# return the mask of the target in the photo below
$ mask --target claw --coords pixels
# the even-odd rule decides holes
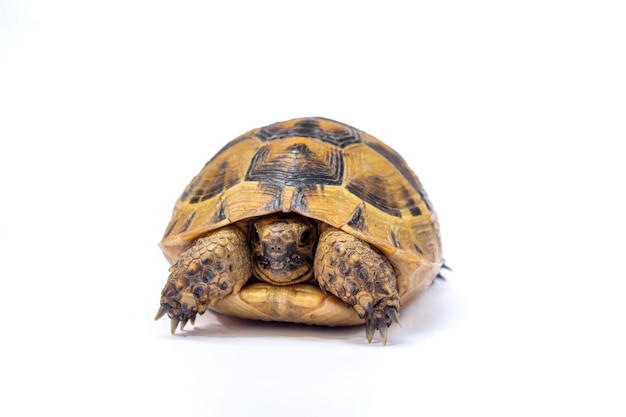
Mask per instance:
[[[162,303],[155,317],[155,320],[159,320],[160,319],[171,309],[171,305],[170,305],[167,303]]]
[[[170,331],[171,329],[171,334],[175,334],[176,329],[180,321],[177,317],[173,317],[172,316],[170,326],[171,324]]]
[[[375,321],[371,319],[367,319],[365,323],[366,329],[366,336],[368,343],[371,343],[373,337],[376,329]]]
[[[188,321],[188,319],[187,318],[183,318],[180,322],[180,327],[179,327],[182,332]]]
[[[438,273],[435,278],[437,279],[446,280],[446,279],[447,278],[440,273],[445,269],[451,271],[453,270],[450,267],[444,263],[441,267]]]
[[[402,327],[401,323],[399,319],[399,315],[397,310],[395,307],[389,306],[384,308],[385,313],[392,321],[394,323],[400,327]]]
[[[388,326],[384,321],[383,319],[379,319],[378,322],[379,331],[383,345],[386,345],[387,343],[388,330]]]
[[[189,319],[189,323],[190,322],[192,326],[195,325],[196,314],[192,315]]]

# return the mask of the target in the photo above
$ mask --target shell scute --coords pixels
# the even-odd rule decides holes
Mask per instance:
[[[252,158],[244,180],[274,185],[280,188],[287,186],[305,187],[319,185],[342,185],[344,170],[344,162],[342,153],[337,148],[328,146],[321,142],[308,140],[298,137],[294,138],[284,138],[279,142],[268,143],[261,147]]]
[[[319,118],[306,118],[302,119],[294,119],[289,121],[276,123],[260,129],[255,135],[263,141],[272,141],[289,137],[300,137],[320,140],[342,148],[344,148],[352,144],[361,142],[361,135],[359,131],[351,127],[334,121],[329,119]]]

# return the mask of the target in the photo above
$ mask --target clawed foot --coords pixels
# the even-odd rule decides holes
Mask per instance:
[[[169,315],[171,319],[170,323],[171,327],[170,330],[173,335],[180,322],[180,330],[184,330],[185,325],[190,321],[192,325],[195,323],[195,319],[198,313],[196,312],[188,313],[186,314],[181,312],[179,313],[174,312],[170,313],[173,309],[175,311],[169,303],[165,303],[161,305],[161,306],[154,320],[160,320],[165,314]]]
[[[365,324],[366,336],[368,343],[371,343],[376,330],[379,331],[383,345],[387,345],[388,328],[393,323],[401,327],[398,310],[396,306],[387,306],[381,309],[376,308],[370,313],[365,315]]]
[[[174,334],[180,323],[180,331],[184,330],[185,325],[189,322],[193,325],[198,314],[203,314],[206,310],[208,302],[196,300],[193,294],[190,297],[188,292],[178,293],[179,297],[171,297],[162,296],[161,305],[154,319],[158,320],[167,314],[171,318],[170,327],[171,333]]]
[[[180,262],[171,268],[172,273],[162,292],[160,307],[154,320],[158,320],[167,314],[171,320],[171,331],[173,335],[176,329],[180,323],[180,330],[183,330],[188,321],[194,324],[196,316],[205,312],[209,306],[211,298],[217,299],[229,292],[226,284],[220,286],[225,288],[222,294],[218,293],[219,286],[207,279],[212,273],[209,269],[205,269],[193,262],[185,263],[183,267]]]
[[[315,260],[315,270],[316,278],[322,290],[329,292],[354,308],[360,318],[365,320],[367,341],[371,342],[376,330],[380,332],[382,344],[386,344],[389,325],[393,323],[400,324],[399,319],[400,300],[397,290],[397,280],[392,266],[387,259],[365,242],[349,234],[337,229],[329,228],[321,234],[318,244]]]
[[[182,331],[188,322],[194,323],[196,316],[205,312],[208,307],[229,294],[238,292],[243,286],[251,275],[250,255],[243,232],[235,227],[225,227],[206,237],[197,240],[170,269],[171,274],[161,294],[161,304],[155,319],[158,320],[166,314],[171,318],[171,332],[174,333],[179,324]]]

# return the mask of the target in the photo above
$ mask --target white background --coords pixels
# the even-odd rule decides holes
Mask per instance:
[[[622,1],[577,1],[297,2],[255,1],[0,1],[0,245],[3,318],[0,405],[1,415],[213,415],[217,416],[544,415],[626,415],[624,237],[624,141],[626,137],[626,16]],[[403,328],[391,328],[388,346],[366,343],[363,328],[331,329],[239,321],[207,314],[178,336],[170,336],[167,320],[153,321],[168,265],[157,247],[175,201],[186,184],[224,143],[249,129],[300,116],[323,116],[339,120],[375,135],[399,151],[419,175],[440,216],[445,256],[454,271],[402,312]]]

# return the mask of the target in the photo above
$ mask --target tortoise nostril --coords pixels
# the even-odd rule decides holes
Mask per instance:
[[[283,248],[283,246],[281,241],[279,237],[272,237],[269,242],[269,250],[272,252],[281,252]]]

